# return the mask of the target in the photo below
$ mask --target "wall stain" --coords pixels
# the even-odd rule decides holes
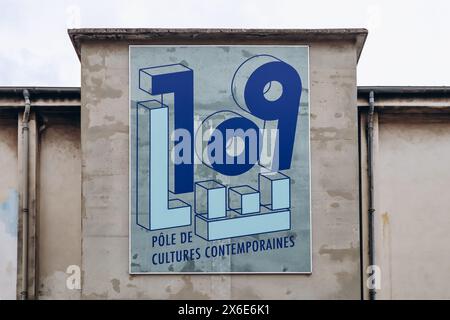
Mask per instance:
[[[177,293],[171,294],[170,294],[169,298],[172,299],[196,299],[203,300],[210,299],[210,297],[206,294],[195,290],[194,287],[192,280],[190,276],[183,276],[182,279],[184,282],[184,286]]]
[[[113,289],[116,293],[120,293],[120,280],[116,279],[112,279],[111,282]]]
[[[383,238],[388,241],[389,251],[390,249],[390,237],[389,233],[390,219],[389,214],[388,212],[384,212],[381,216],[382,222],[383,234]]]
[[[311,130],[311,140],[319,140],[323,142],[338,140],[353,140],[356,135],[356,131],[353,127],[348,127],[340,129],[333,127],[324,127],[316,128],[312,127]]]
[[[330,205],[330,206],[334,208],[338,208],[340,206],[339,203],[335,202]]]
[[[329,255],[331,260],[336,261],[342,262],[345,260],[343,259],[348,259],[352,261],[356,261],[359,257],[359,253],[358,249],[357,249],[352,246],[349,248],[339,248],[341,249],[330,248],[329,249],[327,245],[324,245],[320,247],[319,252],[320,255]]]
[[[390,221],[389,220],[389,216],[388,212],[386,212],[382,214],[382,217],[383,227],[389,225]]]
[[[123,91],[120,89],[107,85],[104,77],[91,77],[85,87],[86,95],[91,105],[96,105],[105,99],[116,99],[122,97]],[[89,105],[86,106],[89,108]]]
[[[91,58],[96,58],[95,56],[91,56],[90,58],[84,60],[86,69],[92,72],[98,72],[102,71],[105,67],[105,60],[106,60],[104,55],[100,55],[100,59],[96,61],[92,61],[93,59]]]
[[[88,130],[90,137],[91,135],[91,140],[106,139],[110,138],[113,135],[117,133],[123,133],[128,135],[129,131],[129,126],[120,122],[116,122],[111,124],[98,126],[89,127]]]
[[[339,197],[343,198],[347,200],[354,200],[354,195],[350,192],[338,191],[334,190],[330,190],[326,192],[332,197]]]
[[[92,293],[84,295],[83,294],[83,299],[89,300],[100,299],[108,299],[108,294],[106,291],[102,293]]]

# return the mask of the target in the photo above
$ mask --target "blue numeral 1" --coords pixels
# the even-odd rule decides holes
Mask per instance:
[[[190,137],[194,136],[193,122],[194,118],[193,94],[194,90],[193,79],[193,70],[180,64],[169,65],[139,69],[139,85],[140,89],[152,95],[162,95],[172,93],[174,94],[174,130],[184,129],[188,133]],[[194,175],[193,158],[193,152],[191,152],[188,161],[175,164],[174,171],[174,188],[172,191],[176,194],[191,192],[193,191],[193,179]],[[190,150],[193,150],[193,138],[189,140],[190,146]],[[175,141],[175,146],[184,141]]]

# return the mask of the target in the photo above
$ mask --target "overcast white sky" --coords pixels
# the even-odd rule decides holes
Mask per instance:
[[[365,27],[369,29],[369,35],[358,66],[358,85],[450,85],[450,0],[392,0],[388,1],[360,0],[197,0],[44,0],[0,0],[1,15],[0,22],[0,86],[80,86],[79,62],[67,34],[67,27],[140,27],[205,28],[338,28]]]

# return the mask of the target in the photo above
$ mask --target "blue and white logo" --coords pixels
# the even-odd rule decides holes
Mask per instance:
[[[141,262],[131,261],[131,272],[206,272],[211,271],[240,272],[241,264],[228,264],[228,270],[209,261],[219,256],[226,260],[249,259],[250,254],[280,255],[284,251],[293,251],[295,247],[303,247],[304,261],[298,265],[302,270],[284,266],[287,270],[268,270],[262,266],[255,267],[255,271],[275,272],[279,271],[308,272],[310,267],[309,140],[309,120],[308,83],[307,47],[167,47],[137,46],[130,48],[130,85],[131,107],[130,118],[131,171],[131,255]],[[223,241],[239,249],[220,255]],[[288,258],[286,264],[294,264],[296,259]],[[195,268],[196,264],[203,265],[201,269]],[[275,261],[266,264],[271,268]]]

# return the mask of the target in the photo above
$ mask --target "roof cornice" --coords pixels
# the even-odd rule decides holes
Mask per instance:
[[[172,29],[150,28],[132,28],[128,29],[118,28],[82,28],[80,29],[68,29],[68,33],[74,47],[79,58],[81,57],[81,43],[85,41],[100,40],[104,40],[137,41],[141,40],[166,41],[171,40],[179,43],[183,41],[187,41],[199,43],[204,43],[210,41],[227,44],[234,42],[249,41],[259,41],[264,42],[279,41],[296,43],[317,41],[348,40],[356,42],[358,61],[368,34],[368,30],[361,28],[335,29]]]

